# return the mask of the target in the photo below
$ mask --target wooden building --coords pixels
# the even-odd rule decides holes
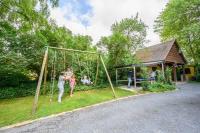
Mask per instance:
[[[162,70],[164,76],[164,73],[165,69],[168,65],[168,67],[172,67],[173,71],[172,76],[172,80],[176,82],[177,80],[181,81],[185,80],[185,76],[184,67],[187,62],[176,40],[174,39],[160,44],[155,45],[138,50],[135,55],[137,59],[142,63],[140,64],[133,64],[125,66],[120,67],[116,67],[116,82],[118,82],[117,75],[118,68],[119,69],[125,68],[132,67],[134,71],[136,67],[145,66],[147,66],[150,71],[152,68],[156,68]],[[137,79],[136,81],[136,76],[134,76],[135,81],[135,85],[136,87]],[[178,71],[180,72],[179,77],[177,77],[177,73]],[[133,72],[135,73],[135,71]],[[137,74],[133,74],[135,75]]]

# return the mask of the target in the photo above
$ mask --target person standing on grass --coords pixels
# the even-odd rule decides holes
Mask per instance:
[[[69,80],[70,88],[70,97],[72,97],[74,88],[76,83],[75,75],[73,74]]]
[[[133,73],[134,72],[130,71],[128,73],[128,88],[132,87],[131,86],[132,81],[133,77]]]
[[[69,67],[68,66],[66,73],[65,71],[65,75],[69,80],[73,74],[73,69]]]
[[[65,76],[65,72],[61,72],[60,77],[59,75],[58,85],[59,93],[58,98],[58,102],[61,103],[61,100],[64,92],[64,88],[65,80],[67,80],[67,77]]]

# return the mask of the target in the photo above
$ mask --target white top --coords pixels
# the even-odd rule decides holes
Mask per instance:
[[[153,79],[156,75],[156,72],[154,71],[152,71],[150,75]]]
[[[91,81],[88,79],[81,79],[81,82],[84,84],[91,84]]]
[[[65,77],[62,75],[59,76],[58,85],[59,87],[63,87],[65,83]]]
[[[65,74],[66,78],[71,78],[72,74],[73,76],[73,71],[66,71]]]

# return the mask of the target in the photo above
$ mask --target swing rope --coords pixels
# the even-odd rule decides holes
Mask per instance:
[[[65,69],[66,65],[66,54],[64,50],[63,52],[63,68],[65,71],[66,67]]]
[[[92,80],[91,67],[91,62],[87,54],[86,56],[86,67],[88,78],[90,78],[90,80]]]
[[[52,64],[51,78],[51,85],[50,98],[50,103],[52,101],[54,90],[55,85],[56,71],[55,63],[56,61],[56,54],[57,54],[55,50],[54,52],[54,56]]]

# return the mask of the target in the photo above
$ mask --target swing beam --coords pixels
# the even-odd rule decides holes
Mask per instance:
[[[59,50],[69,51],[81,53],[92,54],[96,54],[98,57],[99,58],[97,62],[97,72],[96,74],[95,85],[97,80],[98,74],[99,60],[100,60],[106,73],[109,83],[113,93],[114,98],[116,98],[116,96],[114,88],[112,83],[108,72],[102,57],[101,54],[97,53],[98,52],[85,51],[73,49],[61,48],[49,46],[46,46],[46,48],[44,56],[42,65],[39,78],[37,86],[35,95],[34,100],[33,106],[32,109],[32,113],[33,115],[36,111],[38,105],[38,101],[41,87],[43,76],[44,76],[44,80],[45,83],[44,88],[46,88],[46,83],[47,67],[48,49],[52,49]],[[44,75],[44,71],[45,71],[45,75]]]

